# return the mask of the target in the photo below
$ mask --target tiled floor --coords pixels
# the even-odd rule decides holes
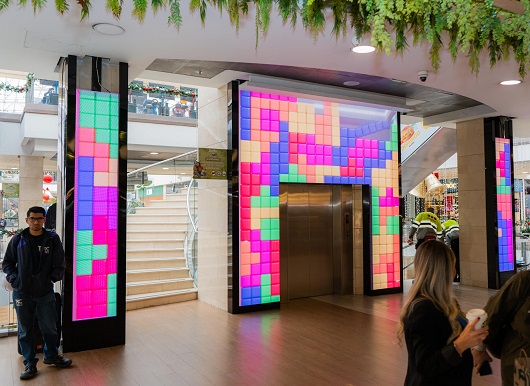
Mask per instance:
[[[395,331],[403,294],[380,296],[330,296],[292,301],[278,310],[237,315],[232,315],[198,301],[194,301],[127,312],[127,342],[125,346],[67,354],[75,361],[71,368],[61,370],[39,363],[39,372],[36,378],[23,384],[54,385],[289,385],[335,385],[376,386],[403,385],[407,361],[406,349],[398,346]],[[2,386],[21,384],[18,378],[23,362],[16,349],[16,337],[0,338],[0,382]],[[455,290],[464,309],[482,306],[493,291],[458,285]],[[474,377],[473,386],[500,385],[499,363],[493,363],[494,374],[486,377]]]

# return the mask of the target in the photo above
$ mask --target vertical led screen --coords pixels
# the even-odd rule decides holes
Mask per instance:
[[[497,208],[498,247],[499,265],[499,272],[512,271],[514,265],[513,232],[512,199],[512,182],[510,140],[503,138],[495,138],[496,149],[495,153],[496,159],[496,186]]]
[[[117,260],[118,154],[118,95],[114,94],[81,90],[77,90],[75,152],[74,225],[73,320],[80,320],[116,316]]]
[[[240,307],[280,301],[280,243],[279,220],[279,183],[301,183],[371,185],[371,226],[371,289],[377,290],[401,287],[400,246],[398,147],[398,132],[396,111],[299,98],[270,93],[241,90],[240,95],[240,141],[239,145],[240,207],[240,238],[239,260]]]

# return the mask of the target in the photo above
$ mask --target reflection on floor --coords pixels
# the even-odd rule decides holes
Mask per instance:
[[[68,354],[75,362],[71,368],[59,370],[39,363],[37,378],[24,384],[55,385],[290,385],[353,385],[358,386],[403,385],[407,362],[406,349],[398,345],[395,332],[403,294],[379,296],[329,296],[312,299],[293,300],[278,310],[237,315],[232,315],[198,301],[194,301],[127,312],[127,344],[123,346]],[[0,338],[0,372],[3,385],[23,384],[17,379],[22,367],[22,358],[17,354],[16,337]],[[493,291],[460,285],[455,290],[464,309],[483,306]],[[493,365],[494,374],[486,377],[474,376],[473,386],[501,385],[499,364],[496,360]]]

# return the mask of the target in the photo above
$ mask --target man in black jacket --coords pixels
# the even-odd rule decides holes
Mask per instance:
[[[27,211],[26,223],[30,226],[13,237],[9,243],[1,266],[6,275],[6,279],[13,288],[13,299],[17,314],[19,343],[24,360],[25,369],[20,375],[20,379],[30,379],[36,376],[38,359],[35,352],[34,316],[36,313],[44,342],[44,363],[61,367],[67,367],[72,363],[71,359],[64,357],[58,353],[58,337],[53,283],[63,279],[65,268],[64,250],[58,235],[43,228],[45,217],[45,209],[35,205]]]

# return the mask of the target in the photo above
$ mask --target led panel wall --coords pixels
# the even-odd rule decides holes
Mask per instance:
[[[116,316],[117,260],[118,173],[118,95],[114,94],[81,90],[77,90],[75,153],[74,224],[73,289],[73,320],[80,320]]]
[[[240,96],[239,178],[240,232],[239,264],[240,306],[257,305],[280,301],[279,183],[358,184],[371,186],[372,227],[371,231],[372,251],[371,271],[372,289],[377,290],[400,287],[400,246],[398,148],[398,136],[397,115],[395,111],[291,97],[275,93],[267,93],[242,90]]]
[[[498,239],[499,272],[512,271],[514,266],[513,233],[512,198],[511,158],[510,143],[510,139],[500,138],[495,138],[496,176],[497,217]]]

